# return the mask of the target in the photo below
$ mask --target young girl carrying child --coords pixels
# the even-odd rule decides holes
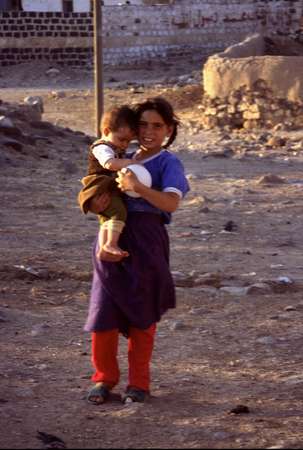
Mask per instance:
[[[156,97],[139,104],[135,109],[139,142],[140,146],[132,157],[145,166],[152,176],[152,188],[143,185],[131,171],[123,172],[119,171],[117,179],[118,186],[122,192],[131,190],[139,193],[140,199],[126,196],[127,214],[126,225],[119,239],[129,256],[125,257],[106,253],[103,248],[100,255],[102,260],[96,257],[99,247],[96,239],[93,257],[94,270],[89,310],[85,330],[92,333],[92,361],[95,371],[92,379],[95,383],[88,395],[88,401],[99,405],[109,399],[110,391],[119,383],[120,373],[117,357],[119,332],[128,338],[128,382],[125,394],[121,397],[123,402],[135,401],[142,402],[148,398],[150,391],[150,364],[154,343],[156,324],[167,310],[176,306],[175,291],[169,265],[169,242],[166,226],[171,221],[171,214],[178,208],[180,201],[189,189],[182,164],[174,154],[166,150],[175,140],[179,123],[170,104],[162,97]]]

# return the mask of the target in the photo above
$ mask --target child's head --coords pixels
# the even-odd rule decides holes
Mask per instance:
[[[179,121],[173,110],[172,106],[168,101],[161,97],[148,98],[145,102],[137,105],[135,109],[138,126],[138,136],[140,143],[144,146],[148,146],[148,142],[152,140],[152,138],[156,139],[155,145],[166,148],[172,144],[176,138]],[[163,143],[167,138],[167,141],[164,145]]]
[[[127,105],[124,105],[119,107],[115,107],[105,112],[102,116],[100,130],[101,128],[102,139],[110,142],[115,145],[118,149],[122,150],[126,150],[130,142],[136,135],[136,116],[134,111]]]

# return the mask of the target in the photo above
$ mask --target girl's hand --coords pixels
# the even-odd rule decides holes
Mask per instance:
[[[97,258],[103,261],[113,262],[117,262],[121,261],[124,257],[124,256],[117,255],[110,253],[107,252],[102,249],[97,251]]]
[[[122,192],[129,191],[134,191],[136,192],[137,187],[141,185],[137,177],[132,171],[128,169],[117,172],[117,177],[116,179],[118,186]]]

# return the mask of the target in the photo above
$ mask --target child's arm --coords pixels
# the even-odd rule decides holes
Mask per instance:
[[[106,161],[106,163],[104,165],[105,168],[112,171],[116,171],[121,170],[121,169],[126,167],[131,164],[134,164],[134,160],[130,159],[123,159],[113,158]]]

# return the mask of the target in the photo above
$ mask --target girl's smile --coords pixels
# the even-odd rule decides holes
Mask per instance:
[[[167,125],[162,118],[156,111],[152,110],[148,110],[142,113],[139,123],[138,137],[142,149],[150,156],[159,152],[163,146],[164,141],[169,138],[172,132],[172,127]]]

